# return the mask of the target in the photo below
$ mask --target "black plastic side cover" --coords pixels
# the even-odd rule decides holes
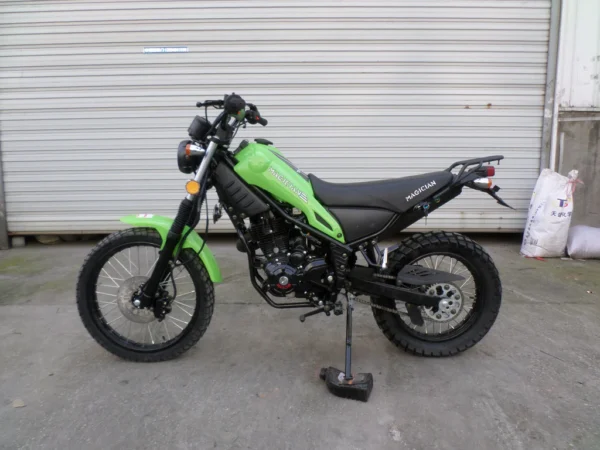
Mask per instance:
[[[220,162],[213,173],[213,182],[222,201],[232,208],[239,214],[243,213],[248,217],[263,213],[269,209],[268,205],[252,192],[225,163]]]
[[[343,229],[345,238],[347,242],[352,242],[373,234],[375,234],[383,230],[390,220],[394,217],[394,213],[390,211],[379,209],[355,208],[329,208],[330,212],[336,217]]]

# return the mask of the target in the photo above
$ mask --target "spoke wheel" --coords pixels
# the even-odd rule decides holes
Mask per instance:
[[[124,345],[137,346],[145,350],[158,349],[167,346],[181,335],[190,324],[197,308],[196,292],[192,278],[185,266],[176,267],[172,274],[178,291],[177,297],[170,301],[171,310],[163,320],[158,320],[151,308],[138,308],[133,303],[133,295],[138,293],[149,277],[159,256],[159,245],[130,243],[132,244],[119,250],[109,258],[101,269],[98,278],[96,293],[96,312],[102,325],[118,339],[122,340]],[[173,299],[175,292],[172,281],[170,279],[160,284],[159,293]]]
[[[423,325],[412,324],[404,301],[396,300],[396,309],[402,313],[400,316],[408,332],[423,339],[432,341],[448,339],[465,331],[468,327],[469,322],[477,312],[477,288],[473,272],[469,269],[470,263],[466,260],[457,255],[448,253],[430,253],[413,260],[409,264],[438,270],[463,276],[464,280],[448,283],[441,283],[420,287],[418,290],[428,295],[444,298],[436,308],[419,306],[424,321]]]
[[[470,348],[482,339],[491,328],[499,312],[502,290],[498,272],[492,260],[482,247],[467,237],[457,233],[437,232],[433,233],[418,233],[403,241],[397,249],[390,253],[387,274],[396,276],[404,266],[411,264],[454,273],[465,277],[461,281],[450,283],[440,283],[427,286],[411,287],[420,292],[443,298],[435,308],[417,307],[424,322],[422,325],[412,322],[405,303],[399,299],[372,297],[374,304],[398,311],[398,314],[377,308],[372,308],[373,314],[377,323],[384,334],[392,343],[408,352],[423,356],[450,356]]]
[[[204,334],[212,316],[214,301],[214,291],[206,270],[197,256],[190,250],[183,251],[171,277],[160,284],[158,295],[169,300],[170,310],[162,321],[156,318],[152,309],[139,307],[134,304],[134,297],[149,278],[158,258],[162,238],[153,229],[132,229],[110,235],[92,250],[81,271],[78,284],[77,298],[80,315],[90,334],[105,348],[123,358],[144,361],[155,361],[173,358],[188,349]]]

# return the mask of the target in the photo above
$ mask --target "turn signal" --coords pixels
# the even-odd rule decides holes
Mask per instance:
[[[185,147],[185,154],[188,158],[189,157],[193,155],[202,155],[204,154],[204,150],[203,148],[191,143],[187,143]]]
[[[197,195],[200,191],[200,185],[197,181],[193,180],[189,180],[186,184],[186,190],[188,194],[193,195]]]
[[[490,189],[492,187],[493,183],[491,179],[487,178],[478,178],[473,181],[474,185],[480,188],[486,189]]]

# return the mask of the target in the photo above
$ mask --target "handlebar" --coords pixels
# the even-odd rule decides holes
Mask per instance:
[[[227,113],[231,115],[236,115],[242,110],[246,108],[246,103],[242,97],[234,93],[225,97],[224,104],[224,108]]]
[[[196,107],[205,107],[212,106],[219,107],[223,107],[224,101],[222,100],[207,100],[209,101],[202,102],[198,102],[196,103]]]
[[[218,108],[223,108],[227,114],[235,116],[247,107],[248,105],[249,109],[245,111],[243,117],[251,124],[260,124],[265,127],[268,123],[268,120],[261,116],[256,106],[251,103],[247,103],[242,97],[234,93],[233,94],[225,96],[224,100],[209,100],[202,102],[197,102],[195,107],[207,107],[212,106]]]

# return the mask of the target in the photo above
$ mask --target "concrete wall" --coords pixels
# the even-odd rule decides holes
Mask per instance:
[[[600,112],[578,112],[574,111],[568,112],[564,111],[559,114],[559,151],[560,159],[558,167],[561,174],[566,175],[570,170],[575,169],[579,170],[579,178],[584,184],[577,187],[574,198],[574,213],[571,225],[583,224],[600,228]]]
[[[554,162],[560,173],[565,175],[572,169],[579,169],[579,177],[585,184],[577,186],[572,225],[582,224],[600,227],[600,28],[597,21],[600,16],[600,0],[586,0],[570,1],[562,0],[557,79],[556,101],[559,105],[556,158]]]
[[[596,0],[563,0],[562,5],[563,9],[560,42],[560,63],[558,69],[558,87],[557,96],[560,108],[564,110],[596,109],[600,107],[600,1]]]

